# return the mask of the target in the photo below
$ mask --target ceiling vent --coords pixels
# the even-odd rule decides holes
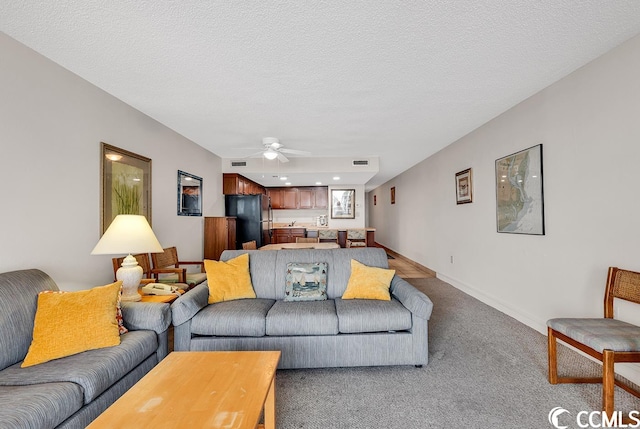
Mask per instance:
[[[247,162],[245,161],[231,161],[231,166],[234,167],[245,167],[247,166]]]
[[[367,166],[369,165],[369,161],[367,160],[353,160],[352,163],[353,166]]]

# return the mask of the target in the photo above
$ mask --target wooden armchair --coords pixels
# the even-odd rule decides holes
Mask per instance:
[[[640,362],[640,327],[614,319],[613,303],[616,298],[640,304],[640,273],[616,268],[610,266],[608,275],[604,299],[604,318],[566,318],[552,319],[548,321],[548,375],[550,384],[565,383],[602,383],[602,409],[610,418],[614,412],[614,386],[618,386],[628,392],[640,398],[640,392],[619,380],[615,379],[614,364],[620,362]],[[602,377],[592,378],[566,377],[557,377],[557,338],[602,362]]]
[[[253,240],[251,241],[242,243],[242,246],[244,250],[255,250],[257,249],[257,245],[255,240]]]
[[[186,283],[190,289],[206,280],[206,274],[204,270],[204,261],[179,261],[176,247],[169,248],[165,248],[163,253],[152,253],[151,257],[153,264],[152,272],[157,282],[170,284],[173,283]],[[182,265],[200,265],[200,272],[193,273],[187,272],[187,268],[181,268]]]

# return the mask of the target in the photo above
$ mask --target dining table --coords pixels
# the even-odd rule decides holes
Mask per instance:
[[[285,243],[271,244],[265,245],[259,248],[259,250],[273,250],[296,249],[335,249],[340,248],[340,244],[333,242],[320,242],[316,243]]]

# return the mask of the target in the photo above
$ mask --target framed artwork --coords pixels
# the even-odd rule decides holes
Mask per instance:
[[[202,216],[202,178],[182,171],[178,170],[177,183],[177,214],[180,216]]]
[[[395,204],[395,187],[391,187],[390,192],[390,196],[391,204]]]
[[[377,205],[377,195],[374,195],[374,202],[373,200],[374,205]]]
[[[355,189],[331,189],[331,219],[355,219]]]
[[[101,195],[101,234],[103,234],[118,214],[131,214],[144,215],[151,226],[151,159],[102,142],[101,147],[101,174],[102,178]]]
[[[458,172],[455,176],[456,192],[456,203],[461,204],[472,203],[472,172],[471,168]]]
[[[497,232],[536,235],[545,235],[544,216],[543,183],[542,144],[532,147],[496,160],[495,164],[496,178],[496,198]]]

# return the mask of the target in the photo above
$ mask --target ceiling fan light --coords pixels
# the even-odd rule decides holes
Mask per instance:
[[[271,149],[267,149],[263,154],[264,157],[269,160],[274,160],[278,156],[277,152],[276,152]]]

